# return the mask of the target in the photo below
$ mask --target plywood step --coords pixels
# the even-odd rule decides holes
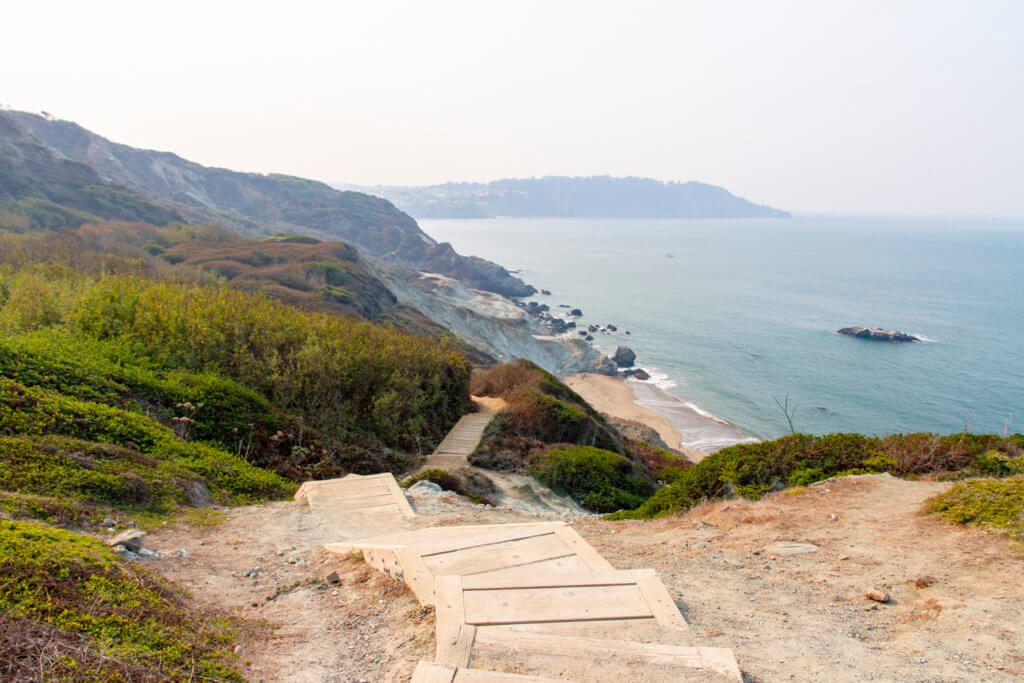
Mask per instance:
[[[415,671],[411,683],[540,683],[560,680],[555,679],[524,675],[486,671],[475,669],[455,668],[428,662],[420,662]]]
[[[377,525],[382,521],[393,518],[412,519],[415,514],[400,487],[390,472],[368,476],[348,475],[342,478],[307,482],[303,483],[295,495],[295,500],[307,503],[312,510],[327,521],[351,522],[353,518],[367,519]]]
[[[436,578],[444,575],[485,576],[511,581],[538,576],[577,575],[584,573],[613,571],[613,567],[569,526],[563,522],[447,527],[436,527],[355,541],[328,544],[325,549],[340,554],[362,553],[365,561],[374,567],[406,582],[423,605],[434,605]]]

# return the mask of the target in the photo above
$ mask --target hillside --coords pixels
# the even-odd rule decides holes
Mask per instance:
[[[139,149],[107,140],[71,122],[50,119],[30,113],[0,111],[0,169],[5,180],[0,187],[0,202],[44,198],[92,213],[101,218],[144,221],[159,224],[182,217],[192,222],[212,223],[249,235],[271,235],[284,232],[345,241],[386,262],[461,278],[470,286],[509,296],[526,296],[536,291],[499,266],[482,260],[460,256],[447,244],[439,244],[422,232],[414,220],[383,199],[356,192],[342,192],[316,181],[276,174],[245,173],[203,166],[170,153]],[[98,199],[82,199],[82,194]]]
[[[359,188],[364,191],[385,197],[416,218],[478,218],[498,216],[520,217],[660,218],[702,218],[789,217],[787,212],[754,203],[732,194],[723,188],[699,182],[663,182],[646,178],[618,178],[607,176],[577,177],[548,176],[541,178],[500,180],[487,183],[455,183],[418,187],[382,186]]]

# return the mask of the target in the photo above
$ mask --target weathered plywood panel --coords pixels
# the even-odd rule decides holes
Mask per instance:
[[[571,573],[612,571],[612,566],[562,521],[545,523],[451,527],[437,527],[356,541],[328,544],[326,549],[343,554],[360,551],[371,565],[405,581],[423,605],[433,605],[435,601],[435,577],[446,575],[487,575],[532,577]]]

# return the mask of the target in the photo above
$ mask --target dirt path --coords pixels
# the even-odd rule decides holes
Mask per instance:
[[[573,526],[617,568],[654,567],[700,639],[711,646],[732,648],[747,681],[800,680],[1016,680],[1024,676],[1024,565],[1009,542],[974,529],[954,528],[918,513],[922,501],[948,485],[883,477],[857,477],[827,482],[797,494],[777,493],[760,502],[728,501],[700,508],[685,516],[645,523],[580,520]],[[191,552],[190,558],[146,563],[192,593],[197,602],[249,619],[264,620],[275,627],[271,636],[256,635],[242,641],[242,659],[250,661],[253,681],[408,681],[417,660],[432,658],[434,643],[434,612],[422,609],[405,587],[354,559],[332,557],[320,550],[323,543],[344,539],[345,532],[320,525],[306,507],[292,502],[228,510],[225,523],[205,529],[166,529],[148,537],[148,547]],[[422,526],[536,521],[538,516],[472,505],[451,494],[414,494],[412,501]],[[762,550],[770,542],[787,540],[815,544],[818,552],[780,559]],[[887,588],[894,601],[880,605],[864,598],[865,590]],[[323,580],[330,571],[338,572],[340,585]],[[914,582],[927,576],[935,581],[919,589]],[[256,579],[243,575],[254,566],[261,570]]]
[[[728,501],[702,507],[685,516],[645,523],[582,522],[573,526],[619,568],[655,567],[695,631],[709,636],[711,645],[733,648],[747,680],[905,680],[910,681],[1019,680],[1024,674],[1024,562],[1014,558],[1011,543],[975,529],[955,528],[919,513],[922,501],[946,488],[948,484],[904,481],[884,476],[847,477],[811,487],[801,494],[778,493],[760,502]],[[762,550],[769,543],[789,540],[817,545],[817,553],[781,558]],[[866,591],[877,587],[887,589],[894,599],[886,605],[865,599]]]

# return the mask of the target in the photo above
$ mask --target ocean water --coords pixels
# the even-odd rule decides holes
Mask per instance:
[[[423,220],[422,228],[438,240],[451,242],[459,252],[477,255],[521,271],[520,277],[553,295],[532,297],[558,312],[560,303],[583,309],[582,324],[612,324],[632,334],[596,335],[595,344],[609,352],[618,344],[628,344],[638,355],[637,364],[653,373],[653,382],[636,386],[640,401],[670,415],[683,433],[683,444],[711,451],[738,440],[776,438],[789,430],[776,401],[789,397],[796,429],[806,432],[854,431],[872,434],[915,431],[957,432],[968,422],[970,430],[1002,433],[1012,413],[1011,433],[1024,424],[1024,221],[803,216],[790,219],[691,219],[685,220],[551,219]],[[926,343],[896,344],[865,341],[835,334],[837,328],[855,325],[895,328],[922,336]]]

